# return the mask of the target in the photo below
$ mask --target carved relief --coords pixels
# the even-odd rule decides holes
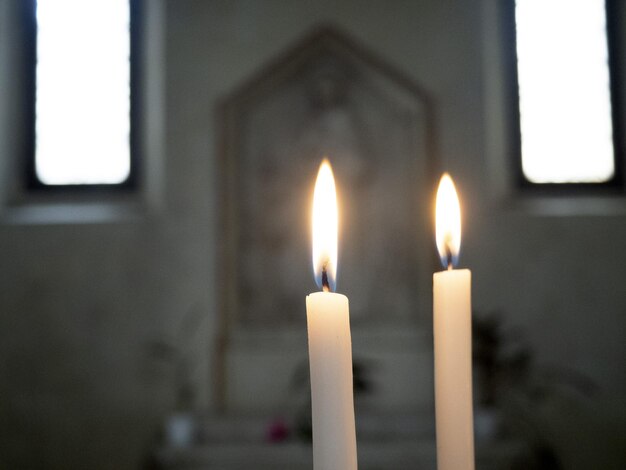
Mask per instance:
[[[282,61],[275,64],[228,100],[225,107],[227,133],[225,170],[230,172],[224,198],[229,199],[226,232],[230,249],[225,261],[230,264],[230,307],[226,313],[229,321],[242,325],[282,325],[304,320],[304,295],[315,290],[310,259],[310,211],[312,188],[318,165],[323,156],[328,156],[333,164],[339,192],[340,231],[338,291],[350,296],[352,323],[406,321],[418,315],[421,280],[419,276],[421,235],[417,221],[428,164],[425,104],[417,88],[390,72],[334,30],[324,28],[308,38]]]

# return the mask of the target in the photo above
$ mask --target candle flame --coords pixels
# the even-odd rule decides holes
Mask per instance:
[[[444,173],[440,181],[437,193],[436,202],[436,241],[441,261],[444,267],[450,269],[457,264],[460,250],[461,236],[461,221],[460,204],[454,184],[448,173]]]
[[[336,284],[338,232],[338,213],[335,184],[332,169],[328,160],[325,157],[320,166],[314,191],[312,215],[312,257],[314,274],[317,285],[325,291],[334,290]]]

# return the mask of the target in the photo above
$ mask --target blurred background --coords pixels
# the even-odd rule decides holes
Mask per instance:
[[[432,340],[432,273],[441,269],[434,241],[434,196],[440,172],[450,171],[459,192],[464,223],[459,267],[472,269],[474,405],[477,469],[626,469],[626,203],[624,187],[626,5],[618,1],[542,2],[538,11],[522,0],[391,1],[165,0],[102,2],[0,0],[0,469],[45,469],[311,469],[312,465],[305,296],[317,290],[311,269],[309,223],[311,197],[318,164],[326,154],[334,165],[340,202],[339,291],[350,297],[359,462],[362,470],[436,468]]]

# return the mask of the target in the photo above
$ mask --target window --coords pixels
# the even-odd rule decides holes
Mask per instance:
[[[37,0],[33,4],[35,26],[32,30],[36,38],[32,52],[31,72],[34,76],[32,95],[32,128],[33,142],[28,157],[28,180],[30,188],[123,187],[133,185],[136,178],[136,148],[133,128],[136,124],[135,65],[131,60],[136,50],[136,31],[134,2],[126,0]]]
[[[519,160],[521,182],[528,186],[572,185],[581,186],[602,186],[620,184],[619,144],[615,134],[620,130],[615,126],[612,92],[610,49],[605,0],[515,0],[514,4],[517,87],[519,110]]]

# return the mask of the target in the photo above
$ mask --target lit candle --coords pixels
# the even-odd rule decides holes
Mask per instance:
[[[356,442],[353,396],[352,358],[348,297],[333,292],[335,285],[337,262],[337,243],[338,215],[334,177],[329,163],[325,158],[320,167],[314,192],[312,220],[313,230],[313,264],[316,281],[322,291],[308,295],[306,299],[311,385],[314,470],[357,470]]]
[[[437,193],[436,210],[436,240],[439,253],[446,271],[435,273],[433,277],[434,312],[435,388],[437,450],[438,470],[474,470],[473,412],[472,407],[471,322],[471,272],[467,269],[452,269],[458,259],[461,237],[461,219],[459,201],[451,177],[446,172],[441,179]]]

